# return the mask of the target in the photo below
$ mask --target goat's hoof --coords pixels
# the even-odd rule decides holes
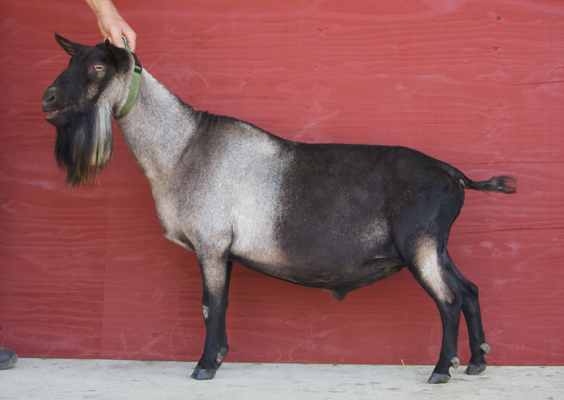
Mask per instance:
[[[487,364],[485,363],[479,364],[469,363],[466,370],[465,371],[466,374],[471,375],[476,375],[481,373],[486,370]]]
[[[197,366],[194,370],[191,376],[193,378],[197,380],[208,380],[213,379],[216,373],[216,370],[208,370],[201,368]]]
[[[447,383],[450,379],[450,375],[446,374],[443,374],[433,373],[430,377],[428,381],[428,383],[435,384],[442,384]]]

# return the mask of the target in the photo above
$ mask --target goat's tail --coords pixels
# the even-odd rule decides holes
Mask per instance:
[[[464,176],[464,178],[459,178],[459,181],[465,189],[480,190],[484,192],[493,192],[491,191],[499,192],[507,194],[511,194],[516,193],[516,179],[511,176],[495,176],[490,179],[486,181],[473,181]]]
[[[468,179],[462,172],[451,166],[452,170],[449,169],[449,173],[466,189],[480,190],[483,192],[499,192],[507,194],[512,194],[517,192],[516,184],[517,180],[511,176],[495,176],[486,181],[475,181]]]

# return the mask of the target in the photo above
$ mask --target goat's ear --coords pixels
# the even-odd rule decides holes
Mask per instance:
[[[66,52],[72,56],[73,55],[84,45],[77,44],[55,33],[55,37],[57,42]]]
[[[106,50],[107,48],[111,60],[115,66],[118,71],[127,71],[130,67],[130,60],[129,51],[125,49],[117,47],[110,42],[107,38],[105,41]]]

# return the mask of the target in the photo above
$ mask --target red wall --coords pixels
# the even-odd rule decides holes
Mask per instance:
[[[383,2],[352,0],[212,0],[206,1],[164,0],[126,0],[116,4],[139,35],[137,54],[146,69],[195,108],[245,119],[283,137],[311,142],[343,142],[410,146],[457,166],[473,179],[484,180],[495,174],[514,174],[518,179],[518,194],[511,196],[467,192],[466,204],[451,233],[450,252],[459,269],[480,288],[484,326],[492,351],[487,362],[501,364],[564,364],[564,177],[564,3],[556,1],[508,0],[418,0]],[[66,66],[69,58],[54,41],[54,31],[82,44],[101,42],[95,18],[83,1],[72,0],[3,0],[0,4],[1,59],[0,136],[0,346],[13,348],[20,356],[198,360],[205,335],[201,312],[201,282],[195,256],[163,238],[148,184],[117,133],[114,159],[92,191],[67,189],[53,157],[54,128],[46,123],[39,103],[43,91]],[[363,363],[436,363],[442,334],[436,306],[405,270],[388,279],[349,294],[344,303],[337,303],[328,293],[281,282],[236,266],[232,281],[228,326],[231,353],[227,361]],[[466,328],[462,327],[459,354],[464,363],[469,357]]]

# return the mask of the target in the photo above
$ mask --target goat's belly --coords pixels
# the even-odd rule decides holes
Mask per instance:
[[[315,288],[335,291],[344,290],[348,291],[365,286],[390,276],[403,268],[403,265],[386,258],[380,258],[369,260],[359,265],[349,266],[339,265],[338,263],[321,265],[296,262],[291,265],[285,264],[279,264],[263,263],[257,260],[241,258],[231,254],[230,259],[252,270],[283,280],[301,285]]]

